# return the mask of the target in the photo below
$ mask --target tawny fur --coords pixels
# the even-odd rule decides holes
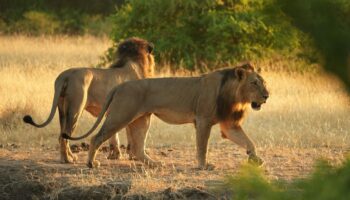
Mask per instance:
[[[153,160],[144,152],[145,141],[150,123],[151,113],[168,123],[175,124],[194,123],[196,130],[197,156],[199,168],[207,168],[208,164],[206,159],[207,153],[207,146],[211,128],[215,123],[220,123],[222,134],[227,138],[247,149],[250,160],[261,164],[262,160],[256,155],[254,144],[241,128],[241,124],[245,112],[249,104],[256,109],[260,109],[260,105],[266,102],[268,96],[268,92],[265,86],[265,82],[260,75],[255,72],[253,68],[244,65],[238,67],[217,71],[197,77],[177,78],[166,78],[148,79],[133,81],[122,84],[112,90],[108,96],[103,108],[94,125],[89,132],[80,137],[71,137],[65,134],[63,137],[75,140],[81,139],[91,134],[97,127],[103,118],[108,108],[109,112],[99,132],[91,140],[88,162],[88,167],[96,167],[100,164],[95,160],[96,152],[102,143],[109,138],[117,131],[126,126],[133,129],[138,130],[131,133],[132,144],[131,151],[136,158],[150,165],[159,165],[160,163]]]
[[[138,38],[130,38],[119,44],[117,51],[117,61],[107,69],[89,68],[75,68],[69,69],[61,73],[57,78],[55,82],[55,91],[50,115],[44,123],[40,124],[35,123],[29,115],[25,116],[23,119],[25,122],[37,127],[44,127],[52,121],[57,107],[59,111],[59,117],[61,130],[59,140],[60,145],[61,161],[65,163],[69,163],[74,162],[77,158],[71,151],[67,140],[61,137],[62,132],[72,136],[79,118],[84,109],[96,117],[99,113],[109,91],[114,87],[126,81],[148,78],[153,76],[154,66],[154,59],[152,53],[153,45],[145,40]],[[112,146],[109,158],[116,159],[119,157],[118,136],[116,133],[115,137],[111,137],[110,142]]]

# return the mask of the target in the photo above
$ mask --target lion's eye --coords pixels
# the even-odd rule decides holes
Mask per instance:
[[[257,81],[250,82],[252,83],[252,84],[257,86],[258,85]]]

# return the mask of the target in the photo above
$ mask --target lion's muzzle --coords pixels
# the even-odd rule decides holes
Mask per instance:
[[[252,109],[256,110],[260,110],[261,108],[262,103],[252,102],[251,105]]]
[[[253,101],[251,104],[252,109],[256,110],[260,110],[261,109],[261,105],[265,103],[266,103],[267,100],[269,96],[268,93],[263,95],[262,96],[261,101],[257,102],[258,101]]]

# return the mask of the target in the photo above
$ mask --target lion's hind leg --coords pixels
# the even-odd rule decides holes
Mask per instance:
[[[66,116],[66,120],[64,129],[63,130],[65,131],[61,131],[60,138],[59,137],[61,156],[61,162],[66,163],[72,163],[76,161],[78,159],[76,155],[73,154],[70,148],[69,141],[61,137],[62,133],[67,133],[68,135],[72,135],[72,134],[76,128],[76,124],[79,117],[80,117],[78,113],[75,115],[78,117],[74,117],[70,116],[73,114],[69,113],[68,112],[68,116]]]
[[[97,134],[93,137],[91,139],[87,165],[92,168],[93,167],[98,167],[99,163],[95,159],[97,151],[101,144],[111,137],[117,132],[124,128],[138,116],[143,114],[139,113],[142,106],[143,99],[139,98],[136,98],[140,94],[138,90],[134,90],[129,88],[119,87],[118,86],[119,90],[114,91],[113,101],[109,104],[109,112],[101,128]],[[135,98],[129,98],[134,96]]]
[[[131,105],[135,105],[132,101],[128,100],[123,101],[125,102],[120,103],[119,101],[115,108],[112,101],[112,103],[110,106],[110,112],[107,116],[105,121],[98,133],[94,136],[91,139],[89,150],[88,161],[87,165],[91,168],[95,167],[99,167],[99,162],[95,160],[96,155],[97,151],[102,144],[116,133],[126,126],[134,119],[137,114],[138,110],[137,106],[130,107],[134,109],[125,110],[125,107],[129,107],[131,103]]]
[[[121,152],[119,146],[119,133],[115,133],[115,135],[110,138],[109,141],[109,154],[107,158],[112,160],[116,160],[120,158],[121,156]],[[101,110],[101,108],[100,107],[92,106],[87,106],[85,109],[91,114],[95,117],[98,117],[99,113]]]
[[[92,77],[88,76],[84,78],[86,79],[82,85],[81,80],[72,80],[68,82],[68,86],[65,92],[64,106],[64,113],[65,119],[63,132],[69,135],[73,134],[77,126],[77,122],[81,115],[85,107],[87,100],[87,91],[91,81]],[[68,140],[64,139],[60,137],[61,154],[62,162],[67,163],[71,163],[77,161],[77,156],[73,154],[70,148]]]
[[[127,125],[132,119],[132,117],[130,118],[125,119],[121,119],[121,116],[118,116],[118,119],[110,119],[114,117],[107,118],[105,122],[97,134],[91,138],[88,157],[88,162],[87,164],[89,168],[99,167],[99,162],[95,160],[97,152],[97,151],[103,143],[111,137],[118,131],[119,131]]]
[[[66,130],[67,114],[67,109],[65,103],[65,99],[61,97],[59,100],[58,105],[59,116],[60,128],[59,142],[60,146],[60,152],[61,162],[64,163],[72,163],[74,162],[74,158],[71,156],[70,151],[71,153],[68,143],[69,142],[61,137],[62,133]]]

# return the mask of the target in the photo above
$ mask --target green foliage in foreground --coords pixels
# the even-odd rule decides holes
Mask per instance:
[[[133,36],[141,37],[155,43],[157,60],[159,62],[167,62],[174,66],[181,66],[191,70],[197,69],[204,70],[234,62],[271,55],[271,53],[287,54],[294,53],[299,50],[302,42],[301,36],[297,29],[290,24],[289,20],[279,8],[274,0],[253,0],[249,1],[243,0],[229,0],[225,1],[197,0],[128,0],[116,13],[112,18],[114,27],[112,33],[112,39],[117,43],[123,39]],[[112,49],[107,56],[107,60],[111,58]]]
[[[291,199],[289,200],[298,199],[303,199],[308,200],[312,199],[319,200],[338,199],[336,200],[349,199],[350,197],[350,159],[348,159],[339,167],[330,166],[326,161],[320,161],[315,170],[311,176],[307,178],[299,180],[296,180],[290,183],[274,182],[269,182],[261,170],[252,166],[243,166],[237,177],[228,177],[221,189],[228,191],[232,194],[232,199],[263,199],[270,200]]]

